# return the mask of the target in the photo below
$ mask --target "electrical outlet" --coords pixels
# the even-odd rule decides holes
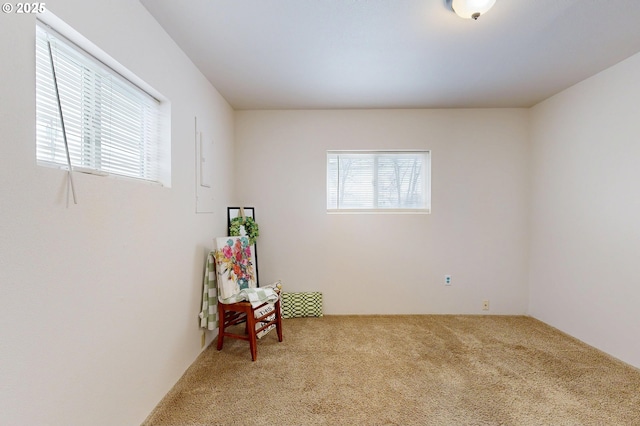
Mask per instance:
[[[451,275],[445,275],[445,285],[447,286],[451,286]]]
[[[489,300],[485,300],[483,301],[482,310],[487,311],[489,310]]]

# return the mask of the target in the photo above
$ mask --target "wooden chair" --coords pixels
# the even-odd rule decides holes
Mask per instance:
[[[261,315],[257,314],[258,311],[265,307],[267,302],[255,308],[252,307],[251,303],[246,301],[228,304],[218,302],[219,333],[217,339],[217,350],[223,349],[224,338],[226,337],[249,341],[252,361],[255,361],[257,357],[257,334],[270,326],[275,324],[279,343],[283,341],[282,332],[282,322],[280,300],[279,298],[274,304],[274,311]],[[227,327],[240,324],[245,321],[245,334],[237,334],[226,331]],[[275,317],[270,320],[266,319],[271,316]],[[257,328],[255,324],[259,324]]]

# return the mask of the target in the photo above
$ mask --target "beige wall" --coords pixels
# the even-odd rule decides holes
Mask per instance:
[[[532,201],[530,311],[532,315],[635,366],[640,367],[640,260],[640,92],[640,53],[564,91],[533,108],[531,118],[533,156],[532,161],[533,178]]]
[[[258,248],[261,280],[282,279],[289,291],[320,291],[324,293],[325,312],[329,314],[481,313],[482,300],[490,299],[492,314],[525,314],[527,310],[528,183],[528,112],[523,109],[479,110],[247,111],[236,113],[237,189],[243,204],[255,206],[261,233]],[[432,215],[330,215],[326,213],[326,151],[330,149],[430,149],[432,153]],[[452,287],[444,287],[444,274],[452,274]]]
[[[80,205],[66,206],[65,173],[35,165],[34,15],[0,15],[0,345],[0,424],[139,424],[200,352],[199,308],[203,264],[213,237],[226,233],[226,205],[253,205],[262,231],[258,242],[261,280],[283,279],[288,291],[323,291],[326,313],[481,313],[482,299],[491,300],[491,314],[523,314],[528,313],[640,368],[640,324],[637,313],[640,241],[639,150],[640,54],[532,108],[473,110],[233,111],[137,1],[94,2],[53,0],[45,6],[168,98],[172,104],[172,188],[88,175],[75,175]],[[386,149],[420,148],[432,150],[432,215],[328,215],[325,211],[325,154],[327,149]],[[214,141],[214,190],[210,214],[196,214],[194,116]],[[452,287],[444,287],[444,274],[453,275]]]
[[[79,205],[66,206],[65,174],[59,170],[35,165],[35,15],[0,14],[0,316],[0,425],[131,425],[140,423],[201,351],[197,316],[201,300],[203,264],[213,236],[225,232],[226,206],[231,202],[233,149],[233,111],[138,1],[119,0],[106,2],[71,0],[47,1],[45,6],[169,99],[172,104],[172,188],[168,188],[126,180],[75,174]],[[195,181],[194,120],[196,114],[216,142],[216,206],[213,214],[195,214]]]

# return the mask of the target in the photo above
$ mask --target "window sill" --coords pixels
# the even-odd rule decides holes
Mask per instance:
[[[327,209],[326,213],[331,215],[338,214],[419,214],[426,215],[431,214],[431,209],[373,209],[375,210],[367,209]]]

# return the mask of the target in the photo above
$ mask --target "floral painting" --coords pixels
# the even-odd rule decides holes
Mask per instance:
[[[219,281],[218,285],[220,292],[220,296],[225,299],[237,294],[240,290],[251,287],[255,287],[255,272],[254,265],[252,261],[252,252],[248,237],[244,236],[237,236],[235,237],[221,237],[216,239],[216,246],[215,255],[217,272]]]

